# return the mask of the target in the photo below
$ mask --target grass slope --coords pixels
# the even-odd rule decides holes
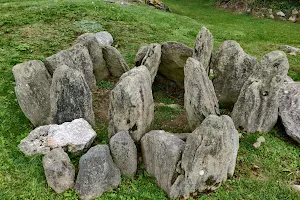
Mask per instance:
[[[47,186],[41,162],[42,156],[26,157],[18,150],[17,145],[33,129],[23,114],[18,104],[14,91],[15,84],[11,69],[15,64],[34,59],[43,60],[47,57],[63,49],[69,48],[79,35],[88,31],[94,32],[103,30],[107,30],[114,36],[116,44],[128,62],[132,65],[135,54],[139,47],[145,43],[162,42],[170,40],[182,42],[192,47],[195,38],[202,25],[208,26],[215,38],[215,48],[221,44],[224,40],[231,39],[237,40],[247,52],[260,58],[268,52],[277,49],[279,45],[286,44],[300,47],[299,33],[300,25],[263,19],[254,19],[248,16],[240,15],[212,9],[209,1],[199,0],[180,1],[176,0],[164,0],[176,14],[162,12],[145,6],[123,7],[105,3],[101,0],[60,0],[36,1],[18,0],[10,1],[0,0],[0,167],[0,199],[78,199],[77,195],[73,189],[60,195],[56,194]],[[251,135],[242,134],[235,176],[229,180],[215,193],[203,196],[199,199],[300,199],[300,194],[292,191],[290,185],[299,180],[300,156],[300,148],[285,137],[282,128],[278,127],[271,132],[264,135],[267,141],[260,149],[255,149],[251,146],[260,135],[255,134]],[[122,177],[122,184],[118,189],[104,194],[100,199],[166,199],[165,193],[155,185],[155,181],[146,174],[142,165],[134,181]],[[295,57],[289,57],[291,68],[289,74],[296,80],[300,80],[300,59],[299,55]],[[159,121],[172,119],[179,111],[158,107],[157,112],[162,114],[156,117]],[[107,126],[103,123],[98,123],[97,132],[99,137],[95,143],[107,143]],[[77,167],[79,155],[71,155],[72,160]],[[101,87],[106,87],[104,83],[100,83]]]

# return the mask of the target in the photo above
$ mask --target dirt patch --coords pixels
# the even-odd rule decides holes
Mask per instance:
[[[186,112],[184,111],[183,111],[173,120],[165,120],[161,122],[162,126],[163,126],[170,130],[173,130],[173,132],[177,132],[188,133],[190,132],[190,129],[188,124]]]

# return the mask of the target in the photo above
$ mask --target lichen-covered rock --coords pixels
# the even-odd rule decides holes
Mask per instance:
[[[55,70],[59,67],[63,65],[66,65],[71,68],[83,73],[85,79],[87,83],[91,89],[95,87],[96,87],[96,83],[94,74],[93,73],[93,63],[89,54],[89,53],[88,49],[82,44],[78,43],[73,46],[70,49],[61,51],[58,53],[47,58],[46,57],[45,64],[46,68],[47,68],[51,75],[54,74]]]
[[[300,143],[300,84],[299,82],[295,82],[293,83],[288,83],[283,85],[280,91],[279,96],[279,115],[283,124],[285,128],[286,133],[297,142]]]
[[[248,79],[243,86],[237,101],[234,106],[232,114],[231,114],[236,128],[240,128],[250,133],[261,132],[269,132],[273,128],[277,121],[278,117],[278,109],[279,105],[278,96],[279,90],[285,79],[286,79],[289,66],[286,54],[280,51],[273,51],[273,52],[266,54],[262,59],[260,63],[256,65],[253,73]]]
[[[46,179],[48,184],[55,192],[60,194],[61,193],[73,187],[74,186],[75,174],[75,168],[72,163],[67,153],[66,154],[62,148],[57,148],[55,149],[54,149],[48,153],[43,157],[43,166],[45,173]]]
[[[141,65],[142,65],[142,61],[145,56],[146,56],[148,49],[149,45],[145,46],[141,46],[138,51],[135,58],[135,66],[137,66],[137,67]]]
[[[181,85],[180,86],[184,84],[184,67],[187,59],[193,55],[193,49],[192,49],[185,45],[181,43],[175,42],[167,42],[162,44],[161,49],[162,53],[161,58],[161,62],[159,66],[159,73],[166,77],[168,79],[174,81],[177,85]]]
[[[50,93],[51,77],[44,65],[41,61],[34,60],[20,64],[14,66],[12,70],[15,78],[16,83],[15,90],[18,101],[21,108],[26,117],[28,118],[35,127],[43,125],[50,123]]]
[[[46,154],[51,151],[51,149],[57,148],[61,147],[66,149],[70,152],[75,153],[84,151],[88,149],[97,135],[88,122],[83,119],[76,119],[71,122],[67,122],[60,125],[52,124],[39,127],[30,132],[28,136],[22,140],[18,146],[21,151],[26,155]]]
[[[137,167],[137,149],[134,142],[128,132],[124,131],[118,133],[112,137],[111,138],[109,142],[112,156],[115,163],[118,167],[123,175],[133,178],[136,173]]]
[[[110,121],[109,124],[109,128],[108,132],[110,137],[121,131],[128,131],[133,139],[138,142],[141,138],[149,129],[152,123],[154,116],[154,105],[152,93],[151,83],[151,79],[150,74],[148,70],[145,66],[140,66],[132,69],[121,76],[119,81],[115,87],[111,92],[110,96],[109,117]]]
[[[101,196],[105,192],[112,189],[117,187],[120,183],[121,179],[120,171],[113,162],[108,145],[98,145],[93,147],[85,154],[80,158],[79,165],[79,170],[75,186],[76,191],[79,193],[80,199],[85,200],[89,200],[94,199]]]
[[[219,114],[219,110],[218,101],[216,97],[213,85],[207,74],[205,70],[198,60],[189,57],[184,68],[184,73],[185,77],[184,84],[185,89],[184,100],[184,104],[187,114],[188,122],[192,131],[208,116],[212,114]]]
[[[202,65],[207,73],[208,75],[209,70],[209,66],[211,58],[213,48],[213,44],[214,40],[212,35],[209,30],[205,27],[202,27],[196,38],[195,45],[193,52],[193,56],[192,57],[199,61]]]
[[[77,43],[81,43],[82,44],[88,49],[93,65],[93,71],[96,81],[100,81],[105,79],[109,76],[109,72],[106,66],[106,63],[104,59],[102,50],[103,46],[100,44],[96,38],[95,34],[89,33],[87,33],[82,35],[77,38]]]
[[[213,83],[215,90],[219,103],[225,105],[231,109],[237,100],[243,85],[252,73],[257,62],[257,59],[246,54],[239,44],[235,41],[229,40],[223,43],[218,49],[215,53],[212,58],[211,65],[212,70],[213,68],[214,76]]]
[[[120,52],[115,48],[111,46],[105,46],[103,49],[103,55],[106,62],[106,65],[111,75],[115,77],[119,77],[123,75],[122,74],[130,70],[130,69]]]
[[[206,191],[214,191],[227,179],[227,175],[232,175],[235,167],[238,148],[238,133],[234,126],[233,122],[229,116],[223,116],[219,117],[215,115],[210,115],[203,121],[201,125],[188,136],[183,154],[182,156],[181,167],[183,171],[177,178],[171,189],[171,198],[177,198],[182,196],[188,198],[190,194],[194,195]]]
[[[63,65],[57,68],[53,76],[50,95],[51,103],[51,110],[52,120],[54,124],[60,124],[65,122],[69,122],[75,119],[83,118],[87,121],[93,126],[94,124],[94,114],[92,108],[92,94],[81,72],[73,69],[65,65]]]
[[[102,32],[97,32],[95,35],[96,38],[99,44],[101,44],[105,46],[110,46],[112,45],[114,40],[113,39],[112,35],[109,32],[105,31],[100,31]]]
[[[171,187],[173,183],[176,179],[180,171],[177,170],[184,148],[185,144],[182,140],[170,133],[160,130],[155,130],[148,133],[142,138],[141,143],[142,153],[145,166],[147,172],[151,176],[155,177],[158,186],[162,188],[166,193],[170,194]]]

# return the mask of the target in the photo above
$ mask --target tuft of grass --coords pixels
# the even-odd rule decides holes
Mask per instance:
[[[97,85],[99,89],[113,89],[114,87],[114,82],[110,81],[107,81],[103,80],[101,81],[100,81]]]

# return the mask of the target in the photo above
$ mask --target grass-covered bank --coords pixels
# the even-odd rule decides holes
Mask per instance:
[[[18,150],[17,145],[32,129],[31,125],[22,113],[18,105],[14,91],[14,79],[11,71],[12,65],[37,58],[41,60],[63,49],[69,48],[78,36],[87,31],[95,31],[108,30],[114,37],[115,43],[128,62],[132,65],[135,54],[141,44],[172,40],[182,42],[192,47],[195,38],[202,25],[207,26],[215,37],[215,49],[225,40],[233,39],[238,41],[248,54],[261,57],[268,52],[277,49],[279,45],[286,44],[300,47],[300,25],[264,19],[255,19],[249,16],[240,15],[213,9],[209,1],[199,0],[180,1],[176,0],[164,0],[174,13],[167,13],[144,6],[124,7],[105,3],[101,0],[62,0],[30,1],[22,0],[8,1],[0,0],[0,167],[0,199],[78,199],[73,189],[58,196],[47,186],[41,162],[41,156],[33,157],[26,157]],[[216,199],[300,199],[300,194],[292,191],[291,186],[294,182],[299,181],[300,156],[300,147],[285,137],[282,128],[278,127],[270,133],[264,135],[266,141],[259,149],[255,149],[251,146],[260,135],[244,135],[240,140],[240,147],[235,176],[229,180],[215,193],[201,198]],[[142,165],[135,180],[123,179],[120,187],[114,191],[106,193],[101,199],[166,199],[164,192],[156,186],[155,181],[147,176]],[[300,55],[294,57],[288,56],[291,67],[290,74],[295,80],[300,80]],[[173,119],[176,114],[181,112],[158,107],[159,121]],[[104,143],[107,132],[106,125],[98,120],[97,132],[99,137],[95,143]],[[79,156],[73,155],[72,160],[77,165]]]

